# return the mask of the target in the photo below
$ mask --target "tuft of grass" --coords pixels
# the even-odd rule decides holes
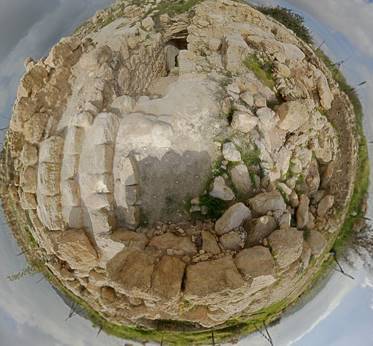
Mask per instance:
[[[171,0],[167,1],[163,1],[157,6],[157,10],[159,15],[164,14],[175,15],[184,13],[188,11],[198,4],[204,1],[205,0],[179,0],[177,1]]]
[[[277,7],[259,6],[258,5],[257,9],[264,14],[270,16],[276,20],[284,25],[291,30],[301,39],[310,45],[313,45],[313,38],[311,33],[309,29],[305,26],[304,22],[304,18],[300,15],[289,9],[278,6]]]
[[[260,166],[261,161],[260,158],[260,154],[261,154],[260,150],[256,147],[253,149],[248,148],[244,147],[240,147],[239,150],[241,154],[241,158],[247,167],[256,166]]]
[[[268,62],[261,62],[255,54],[252,54],[247,57],[243,62],[246,67],[252,71],[259,80],[263,82],[263,84],[273,90],[275,86],[275,82],[273,78],[273,68],[272,63]]]

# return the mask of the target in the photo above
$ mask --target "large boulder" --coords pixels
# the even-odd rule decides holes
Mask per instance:
[[[209,295],[216,294],[223,294],[233,290],[241,288],[245,283],[237,269],[231,256],[227,256],[220,259],[205,262],[201,262],[187,267],[186,277],[185,296],[188,300],[194,297],[204,298],[208,299]]]
[[[242,203],[237,203],[230,207],[216,223],[215,226],[215,232],[220,235],[230,232],[232,230],[241,226],[245,220],[251,218],[251,213],[249,208]]]
[[[69,230],[61,233],[57,240],[57,252],[61,259],[67,262],[72,269],[76,269],[82,271],[88,271],[97,265],[98,261],[97,251],[95,250],[84,231],[85,230]]]
[[[257,195],[249,200],[249,204],[253,211],[260,215],[264,215],[271,211],[286,211],[286,204],[280,192],[276,191],[272,191],[274,192],[269,192],[261,193]]]
[[[214,179],[212,190],[209,192],[210,196],[226,201],[230,201],[234,199],[235,197],[234,193],[233,192],[225,183],[225,181],[223,177],[219,176]]]
[[[333,206],[334,204],[334,196],[330,195],[328,195],[324,197],[320,202],[317,209],[317,213],[319,217],[324,217]]]
[[[245,223],[245,229],[247,233],[246,243],[246,247],[248,247],[261,244],[265,238],[266,238],[277,228],[277,224],[274,217],[265,215],[259,218],[254,219],[250,220]]]
[[[308,110],[309,106],[307,105],[306,101],[291,101],[281,104],[277,110],[277,114],[280,119],[278,126],[282,129],[289,132],[294,132],[307,122],[309,118],[309,114]]]
[[[202,248],[205,252],[213,254],[219,254],[221,251],[217,241],[215,237],[211,232],[207,231],[202,231],[201,236],[202,234]]]
[[[254,247],[242,250],[236,256],[234,261],[238,269],[246,279],[251,279],[262,276],[271,275],[273,276],[275,272],[275,263],[273,258],[268,248],[261,246],[254,246]]]
[[[291,228],[286,230],[277,230],[270,235],[268,239],[269,240],[269,244],[272,250],[272,253],[278,265],[283,268],[288,266],[300,258],[303,248],[303,232],[299,231],[295,228]]]
[[[173,250],[180,253],[188,255],[192,255],[198,252],[195,245],[189,237],[185,236],[186,237],[177,236],[172,233],[165,233],[163,234],[152,238],[148,246],[153,247],[159,250],[165,251],[169,250]]]
[[[241,238],[240,234],[234,231],[231,231],[231,232],[223,234],[220,238],[220,243],[224,249],[236,251],[242,248],[243,242]]]
[[[233,116],[232,122],[231,124],[232,128],[243,133],[248,133],[256,127],[258,123],[258,118],[256,117],[251,113],[239,111],[236,111]]]
[[[234,186],[236,190],[239,194],[244,196],[249,195],[252,193],[252,182],[246,165],[242,164],[239,164],[235,166],[230,170],[230,175]]]
[[[327,244],[327,242],[324,236],[319,232],[315,230],[310,230],[307,235],[307,242],[308,244],[311,249],[311,253],[316,257],[320,256],[324,250]]]

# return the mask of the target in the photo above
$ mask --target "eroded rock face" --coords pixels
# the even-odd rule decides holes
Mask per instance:
[[[293,34],[247,5],[228,0],[206,0],[193,7],[188,14],[157,16],[159,1],[138,5],[119,0],[113,8],[99,13],[90,23],[94,27],[122,13],[113,23],[89,31],[89,26],[81,28],[75,36],[63,39],[54,47],[46,59],[29,63],[19,88],[10,127],[8,154],[14,172],[13,185],[22,210],[26,213],[36,240],[53,260],[47,264],[66,287],[115,323],[144,324],[153,320],[189,321],[204,327],[214,327],[242,314],[249,315],[288,296],[294,289],[303,290],[297,276],[283,275],[294,264],[301,263],[305,275],[311,256],[321,258],[330,243],[329,235],[316,229],[318,224],[326,226],[325,215],[331,215],[335,202],[333,186],[339,149],[336,131],[322,111],[330,110],[338,90],[318,58]],[[258,60],[273,67],[273,88],[269,87],[253,73],[244,61],[255,55]],[[308,238],[304,243],[302,230],[307,230]],[[289,100],[274,107],[282,99]]]

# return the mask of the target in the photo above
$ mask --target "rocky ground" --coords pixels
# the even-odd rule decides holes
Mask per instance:
[[[227,0],[205,0],[182,13],[169,14],[166,1],[149,1],[139,6],[134,2],[118,1],[112,8],[98,13],[72,36],[62,39],[43,60],[26,60],[26,72],[20,84],[2,159],[4,196],[15,196],[26,216],[29,230],[40,248],[40,258],[67,289],[82,299],[111,322],[151,326],[157,320],[192,322],[197,326],[214,327],[242,316],[248,318],[256,312],[294,295],[300,295],[327,255],[343,221],[353,188],[357,153],[354,112],[348,99],[339,89],[326,68],[309,47],[283,26],[245,4]]]

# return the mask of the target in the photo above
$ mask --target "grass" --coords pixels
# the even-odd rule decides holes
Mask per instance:
[[[300,38],[311,46],[313,43],[313,39],[312,35],[310,31],[304,24],[304,19],[301,15],[297,14],[291,10],[286,8],[280,7],[281,6],[276,7],[258,6],[257,9],[264,14],[270,16],[290,29]]]
[[[238,148],[240,152],[242,161],[243,161],[248,168],[252,166],[259,166],[261,162],[260,158],[260,154],[261,154],[260,150],[256,147],[252,149],[245,147],[240,147],[242,148]]]
[[[205,0],[179,0],[177,1],[172,0],[168,1],[164,1],[159,4],[156,9],[157,10],[159,15],[165,14],[174,15],[185,13],[198,4],[204,1]]]
[[[243,61],[244,65],[253,72],[258,79],[263,82],[263,84],[273,90],[275,86],[275,82],[273,78],[273,67],[271,63],[269,62],[261,62],[258,57],[254,54],[247,56],[247,58]]]

